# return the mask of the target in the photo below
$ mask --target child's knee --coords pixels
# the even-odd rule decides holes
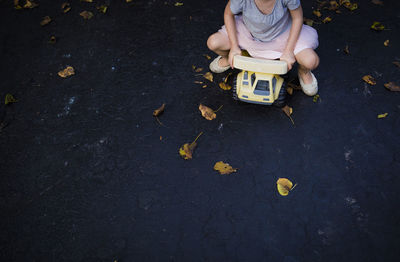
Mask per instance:
[[[303,57],[299,63],[300,64],[304,67],[308,69],[313,70],[318,67],[320,60],[318,55],[313,51],[314,52],[311,52],[306,56]]]
[[[209,37],[207,41],[207,45],[210,50],[214,51],[218,49],[218,38],[215,33],[213,34]]]

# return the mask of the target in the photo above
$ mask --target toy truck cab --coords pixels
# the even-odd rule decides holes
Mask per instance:
[[[234,67],[243,70],[237,75],[233,85],[233,97],[238,100],[251,103],[269,105],[283,106],[285,102],[286,90],[284,84],[284,80],[280,75],[287,73],[287,63],[283,61],[261,59],[241,56],[234,56]]]

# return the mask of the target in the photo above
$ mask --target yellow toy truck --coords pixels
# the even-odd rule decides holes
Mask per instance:
[[[286,103],[285,99],[286,97],[286,87],[284,79],[279,75],[283,75],[287,73],[287,63],[284,61],[262,59],[238,55],[234,57],[233,62],[234,67],[241,70],[233,81],[233,98],[244,102],[267,105],[273,105],[279,107],[283,107]]]

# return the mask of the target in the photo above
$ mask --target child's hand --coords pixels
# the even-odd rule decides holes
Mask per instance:
[[[235,55],[241,55],[241,49],[237,46],[232,48],[231,47],[228,58],[229,64],[233,70],[233,59]]]
[[[285,51],[282,53],[282,57],[281,55],[280,60],[287,62],[288,70],[289,71],[291,70],[293,65],[296,61],[294,54],[292,51]]]

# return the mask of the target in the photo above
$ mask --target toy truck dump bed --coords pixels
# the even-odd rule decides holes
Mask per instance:
[[[249,57],[247,57],[238,55],[234,57],[234,61],[233,63],[235,68],[247,71],[250,71],[263,73],[274,74],[282,75],[287,73],[287,64],[285,61],[275,60],[271,60]]]

